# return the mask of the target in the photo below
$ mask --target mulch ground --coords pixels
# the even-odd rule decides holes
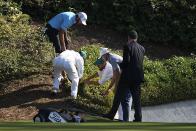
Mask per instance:
[[[64,99],[67,94],[66,93],[62,91],[56,96],[55,97],[51,95],[52,84],[52,80],[50,75],[41,75],[37,74],[39,75],[34,75],[27,77],[29,78],[24,78],[19,80],[15,80],[11,81],[5,85],[4,84],[5,88],[1,88],[0,95],[0,121],[5,121],[26,120],[31,120],[33,117],[37,112],[39,108],[46,108],[50,107],[55,108],[62,108],[65,106]]]

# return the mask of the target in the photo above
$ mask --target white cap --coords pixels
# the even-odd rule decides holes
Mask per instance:
[[[87,25],[86,22],[87,18],[87,14],[83,12],[81,12],[77,13],[77,14],[81,21],[83,25]]]
[[[98,58],[100,58],[104,55],[110,52],[108,49],[109,48],[106,48],[100,47],[100,57]]]

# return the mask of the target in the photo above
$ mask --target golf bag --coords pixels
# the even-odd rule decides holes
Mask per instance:
[[[47,108],[49,109],[45,108],[47,109],[39,109],[38,113],[34,116],[33,121],[36,122],[50,122],[57,123],[55,122],[59,123],[74,122],[81,123],[79,122],[83,122],[85,121],[84,118],[84,113],[79,111],[66,110],[62,110],[58,111],[54,109],[51,109]]]

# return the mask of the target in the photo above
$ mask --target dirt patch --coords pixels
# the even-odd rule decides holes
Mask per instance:
[[[127,41],[127,37],[126,35],[121,33],[121,32],[114,31],[110,29],[107,29],[107,27],[103,28],[105,27],[93,26],[89,25],[85,27],[75,28],[73,28],[74,33],[73,34],[71,38],[72,38],[72,42],[71,47],[73,49],[79,48],[85,45],[90,44],[100,43],[104,45],[106,47],[110,48],[114,50],[122,50],[124,43],[125,45]],[[145,43],[138,39],[138,42],[144,46],[146,50],[146,54],[149,58],[156,59],[162,59],[169,58],[175,55],[176,56],[185,56],[190,55],[190,53],[184,50],[182,50],[178,48],[171,45],[166,44],[154,43]]]
[[[24,79],[11,81],[7,84],[7,87],[2,90],[1,89],[0,98],[0,121],[4,121],[25,120],[31,120],[36,113],[37,113],[37,109],[42,108],[50,107],[53,108],[63,108],[65,107],[65,103],[64,99],[65,97],[68,93],[61,91],[61,93],[59,93],[57,97],[52,97],[51,94],[52,84],[52,80],[50,75],[41,75],[37,74],[39,75],[34,75]]]

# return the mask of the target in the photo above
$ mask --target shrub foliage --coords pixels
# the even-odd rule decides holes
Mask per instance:
[[[196,93],[196,62],[195,58],[187,57],[177,57],[175,56],[171,58],[164,60],[151,60],[145,57],[144,63],[145,81],[142,85],[142,106],[162,104],[167,103],[190,99],[195,99]],[[80,99],[78,100],[78,104],[82,107],[88,107],[88,109],[101,113],[108,111],[112,103],[113,96],[114,94],[112,92],[106,97],[101,96],[101,92],[109,86],[109,82],[102,86],[86,85],[80,85],[79,90]],[[88,53],[88,56],[85,62],[85,71],[83,79],[84,79],[98,71],[98,68],[93,64],[96,59],[99,55],[99,47],[103,45],[91,45],[83,47]],[[122,54],[122,52],[116,51],[111,51],[118,54]]]
[[[29,21],[30,23],[30,18],[28,14],[23,14],[20,10],[20,6],[17,4],[13,2],[5,2],[1,0],[0,3],[0,57],[1,61],[0,62],[0,77],[1,81],[18,76],[24,74],[37,71],[41,71],[44,64],[48,62],[51,58],[52,54],[51,46],[45,41],[41,35],[42,33],[40,28],[34,26],[30,26]]]
[[[142,40],[146,42],[152,42],[156,43],[161,44],[165,43],[188,49],[191,51],[196,51],[196,19],[195,15],[196,9],[196,0],[84,0],[86,1],[78,0],[30,0],[13,0],[18,2],[22,2],[22,6],[24,11],[30,14],[36,18],[47,20],[53,16],[57,13],[64,11],[83,11],[87,12],[88,16],[88,23],[91,23],[101,25],[106,25],[106,26],[119,31],[126,32],[131,29],[136,29],[140,34]]]
[[[51,62],[52,53],[51,44],[49,44],[43,39],[41,29],[35,26],[30,26],[29,23],[31,20],[27,14],[23,14],[19,5],[13,2],[0,0],[0,60],[0,77],[1,81],[28,73],[41,71],[46,67],[45,64],[50,61]],[[173,8],[173,1],[165,0],[149,1],[140,0],[114,1],[110,0],[104,1],[92,1],[86,0],[84,3],[88,2],[92,4],[88,9],[94,11],[90,13],[92,16],[92,21],[104,24],[111,23],[115,25],[121,22],[120,26],[114,26],[117,28],[122,29],[130,24],[130,28],[135,27],[139,30],[143,29],[143,37],[149,38],[146,33],[155,32],[151,35],[157,36],[152,38],[156,39],[169,38],[166,41],[170,40],[175,37],[172,35],[178,35],[188,28],[187,37],[191,37],[192,29],[192,25],[189,25],[190,28],[186,27],[187,25],[183,25],[183,28],[178,28],[178,24],[181,20],[174,22],[176,28],[182,31],[173,34],[169,37],[159,37],[159,35],[167,35],[167,33],[162,33],[174,26],[170,27],[165,22],[159,22],[161,26],[158,26],[158,20],[164,20],[163,18],[168,16],[168,11]],[[175,57],[165,60],[151,60],[145,57],[144,65],[145,75],[145,82],[142,86],[142,105],[151,105],[196,98],[196,62],[195,58],[187,57]],[[79,92],[79,99],[77,102],[78,105],[85,107],[93,111],[100,113],[106,112],[112,104],[113,94],[112,92],[106,97],[101,96],[101,92],[106,89],[109,84],[108,82],[102,86],[82,85],[80,83]],[[103,45],[96,44],[83,47],[89,53],[85,63],[85,68],[84,79],[98,70],[98,68],[93,64],[99,53],[99,47]],[[189,12],[189,7],[194,1],[190,3],[184,0],[179,1],[175,1],[177,5],[183,9],[187,6],[187,12]],[[39,2],[34,5],[42,4],[43,0],[33,0],[31,1],[22,1],[25,2]],[[180,18],[178,9],[176,6],[176,18]],[[146,18],[152,21],[152,23],[145,23]],[[81,3],[79,9],[83,9],[85,4]],[[103,21],[98,17],[100,16],[99,11],[103,16]],[[171,16],[166,21],[172,20],[175,16]],[[187,20],[194,19],[191,16],[187,15],[183,17],[189,17],[191,18]],[[155,30],[155,27],[150,27],[154,24],[159,29]],[[68,5],[75,5],[70,0]],[[106,12],[106,7],[112,9]],[[54,1],[57,5],[60,0]],[[53,4],[51,8],[57,9]],[[130,16],[125,14],[132,12]],[[162,11],[166,12],[163,17]],[[149,12],[154,13],[149,16]],[[150,31],[144,31],[149,29],[153,29]],[[116,18],[115,22],[111,20]],[[96,15],[92,14],[97,11]],[[44,1],[47,3],[52,1]],[[139,23],[139,19],[143,24]],[[112,51],[118,53],[120,51]],[[108,6],[111,4],[112,2],[112,6]],[[194,7],[190,7],[194,10]],[[138,11],[141,11],[138,15]],[[187,19],[184,19],[185,23]],[[161,31],[158,33],[155,31]]]

